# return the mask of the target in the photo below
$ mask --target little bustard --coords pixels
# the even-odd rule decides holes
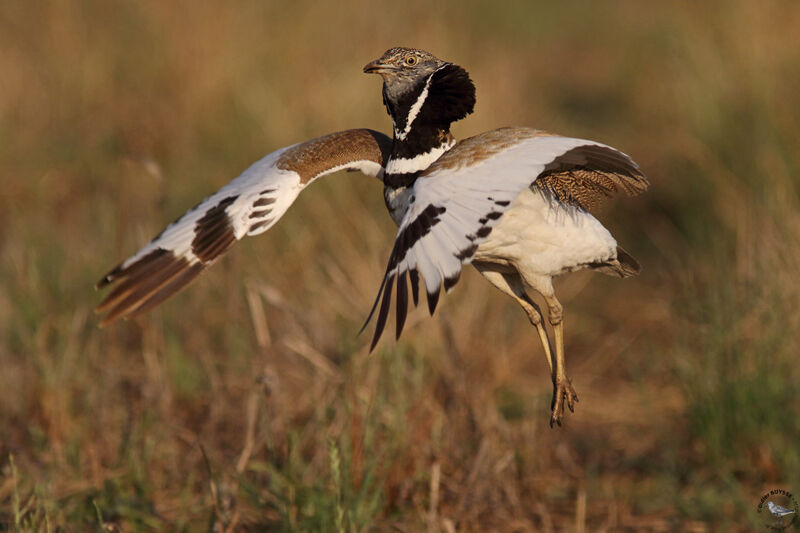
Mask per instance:
[[[450,132],[450,125],[474,111],[475,87],[464,69],[419,49],[396,47],[364,67],[364,71],[383,77],[383,101],[392,120],[393,138],[372,130],[360,129],[337,132],[273,152],[251,166],[244,173],[166,228],[161,234],[102,278],[97,288],[113,284],[113,288],[96,310],[107,313],[101,324],[147,311],[182,288],[242,237],[266,232],[288,209],[304,187],[320,177],[343,169],[358,170],[383,181],[385,204],[399,229],[370,318],[378,311],[370,351],[375,347],[386,325],[395,287],[396,337],[400,336],[407,316],[409,296],[417,305],[421,275],[432,316],[443,286],[447,292],[457,283],[463,264],[472,263],[485,278],[521,306],[536,329],[549,366],[554,387],[550,424],[560,424],[565,405],[572,411],[577,397],[565,371],[563,311],[551,283],[554,276],[586,267],[621,278],[639,273],[640,267],[591,213],[598,202],[617,193],[633,195],[643,192],[649,184],[637,166],[626,154],[603,144],[520,127],[493,130],[458,142]],[[552,349],[540,309],[526,291],[540,292],[546,304],[556,343]]]

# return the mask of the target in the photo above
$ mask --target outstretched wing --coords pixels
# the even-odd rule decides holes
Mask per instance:
[[[120,318],[145,312],[177,292],[213,263],[237,241],[246,235],[257,235],[272,227],[288,209],[303,188],[319,177],[344,169],[357,170],[376,177],[391,150],[391,139],[382,133],[366,129],[354,129],[331,134],[275,151],[255,163],[230,183],[186,213],[135,254],[114,268],[97,283],[97,289],[113,284],[113,289],[96,308],[97,313],[107,313],[101,322],[101,326]]]
[[[591,141],[557,136],[525,128],[502,128],[463,141],[437,160],[415,181],[410,203],[401,223],[382,284],[367,323],[380,304],[372,348],[381,336],[388,315],[394,284],[397,288],[396,307],[396,337],[400,337],[408,309],[408,277],[415,306],[418,299],[419,273],[424,280],[430,314],[434,313],[442,284],[448,292],[459,279],[462,265],[471,261],[479,245],[486,240],[493,228],[520,192],[534,185],[541,176],[550,177],[543,189],[553,193],[554,200],[584,208],[579,200],[622,190],[631,194],[645,189],[647,182],[635,163],[626,155],[608,146]],[[580,187],[569,185],[575,174],[583,177],[579,182],[589,193],[583,193]],[[606,187],[591,187],[597,181]]]

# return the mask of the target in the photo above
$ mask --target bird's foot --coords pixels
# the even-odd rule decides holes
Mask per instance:
[[[574,413],[574,404],[578,402],[578,397],[569,380],[565,378],[554,383],[554,391],[553,400],[551,406],[552,411],[550,423],[551,429],[555,425],[561,426],[561,419],[564,413],[564,407],[565,403],[569,410]]]

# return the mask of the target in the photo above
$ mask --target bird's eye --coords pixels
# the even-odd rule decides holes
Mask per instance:
[[[412,56],[408,56],[405,60],[406,65],[410,66],[414,66],[417,62],[417,61],[416,57]]]

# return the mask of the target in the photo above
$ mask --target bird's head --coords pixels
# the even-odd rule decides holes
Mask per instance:
[[[448,63],[437,58],[428,52],[418,49],[402,47],[395,47],[386,51],[380,58],[365,65],[364,72],[379,74],[383,78],[385,90],[388,96],[396,100],[400,95],[410,92],[416,87],[425,83],[426,79],[438,69]]]
[[[396,119],[398,114],[407,113],[408,107],[418,100],[426,85],[428,89],[426,97],[438,118],[447,123],[460,119],[472,112],[475,101],[475,88],[466,71],[461,67],[439,59],[425,50],[402,47],[395,47],[386,51],[380,58],[365,65],[364,72],[379,74],[383,79],[383,89],[384,101],[390,114]]]

